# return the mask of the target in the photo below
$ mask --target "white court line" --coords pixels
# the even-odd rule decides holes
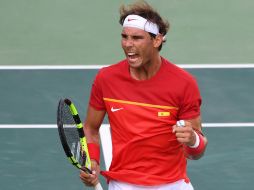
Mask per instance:
[[[32,66],[26,65],[12,65],[8,66],[6,65],[2,65],[1,67],[0,65],[0,70],[70,70],[89,69],[99,69],[106,66],[108,65],[30,65]]]
[[[109,65],[0,65],[0,70],[61,70],[82,69],[99,69]],[[254,63],[245,63],[225,64],[215,63],[213,64],[178,64],[179,67],[193,69],[203,69],[207,68],[214,69],[220,69],[225,68],[229,69],[246,68],[254,68]]]
[[[57,128],[57,125],[55,124],[1,124],[0,127],[0,129],[40,129],[44,128],[42,129],[51,128]]]
[[[220,64],[216,63],[214,64],[184,64],[178,65],[179,67],[193,69],[222,69],[224,68],[229,69],[248,68],[254,68],[254,64],[252,63],[244,63],[240,64],[242,63],[236,64]]]
[[[4,129],[4,128],[8,129],[15,128],[25,129],[26,128],[30,129],[51,128],[57,128],[57,125],[55,124],[0,124],[0,128]],[[227,128],[244,127],[254,127],[254,122],[248,122],[244,123],[202,123],[202,126],[206,128],[222,128],[226,127]],[[102,124],[102,127],[100,128],[103,128],[103,126],[109,126],[109,124]]]
[[[202,125],[203,127],[214,128],[226,127],[230,128],[241,127],[254,127],[254,123],[203,123]]]
[[[110,125],[108,124],[102,124],[102,126],[100,128],[100,136],[102,148],[103,155],[105,164],[106,170],[108,170],[110,166],[112,158],[112,145],[111,140]],[[42,129],[53,128],[57,129],[57,125],[56,124],[42,125],[34,124],[24,125],[26,124],[19,125],[9,124],[3,124],[1,125],[0,126],[0,130],[1,128],[8,129],[26,129],[24,128],[31,129],[39,129],[44,128]],[[226,128],[239,127],[254,127],[254,123],[203,123],[203,126],[213,128],[211,127],[221,128],[228,127]]]

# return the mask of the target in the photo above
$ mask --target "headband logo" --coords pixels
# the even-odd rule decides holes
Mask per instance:
[[[128,18],[128,22],[135,20],[138,20],[136,19]]]
[[[145,31],[156,35],[160,34],[159,31],[159,26],[157,24],[150,21],[138,15],[128,15],[125,19],[122,25],[124,26],[122,27],[132,27],[140,29]],[[163,39],[163,41],[166,41],[166,37],[164,34]]]
[[[157,35],[159,34],[159,26],[155,23],[151,22],[144,18],[138,15],[128,15],[125,19],[123,23],[123,27],[131,27],[138,28],[150,33]]]

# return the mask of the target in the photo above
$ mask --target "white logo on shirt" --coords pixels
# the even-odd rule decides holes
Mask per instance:
[[[111,107],[111,111],[114,112],[122,110],[124,108],[115,108]]]

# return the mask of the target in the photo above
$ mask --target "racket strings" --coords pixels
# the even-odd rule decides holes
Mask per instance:
[[[77,130],[76,125],[70,110],[68,105],[64,103],[62,111],[63,117],[63,127],[67,142],[68,145],[74,157],[79,163],[81,165],[82,165],[84,161],[83,159],[83,155],[80,150],[81,150],[80,143],[79,135]]]

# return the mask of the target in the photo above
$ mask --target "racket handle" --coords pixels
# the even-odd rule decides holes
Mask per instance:
[[[97,183],[94,187],[95,190],[103,190],[103,189],[100,183]]]

